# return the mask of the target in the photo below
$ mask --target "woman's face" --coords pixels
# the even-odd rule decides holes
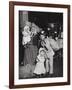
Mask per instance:
[[[45,38],[45,36],[44,35],[40,35],[41,40],[44,40]]]

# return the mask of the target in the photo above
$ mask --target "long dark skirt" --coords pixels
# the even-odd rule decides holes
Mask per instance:
[[[25,47],[24,54],[24,66],[28,64],[33,65],[35,62],[37,55],[38,51],[37,46],[35,46],[31,44],[32,45],[29,45],[26,49]]]

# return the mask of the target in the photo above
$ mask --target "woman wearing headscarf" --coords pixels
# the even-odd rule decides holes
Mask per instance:
[[[31,64],[29,65],[33,65],[35,61],[37,54],[37,52],[38,50],[36,45],[33,45],[33,39],[31,29],[31,23],[30,22],[26,22],[26,24],[22,33],[23,34],[23,38],[22,43],[24,47],[24,65]]]

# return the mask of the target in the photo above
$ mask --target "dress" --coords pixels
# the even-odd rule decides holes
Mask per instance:
[[[27,37],[23,36],[23,43],[24,45],[28,43],[28,41],[29,43],[31,39],[30,34],[29,36],[25,36]]]
[[[44,65],[45,57],[44,59],[44,55],[43,57],[39,55],[38,54],[37,59],[38,61],[35,67],[34,73],[40,75],[41,74],[45,74],[46,72]]]
[[[32,41],[30,41],[26,46],[24,50],[24,61],[23,59],[24,63],[24,66],[28,64],[33,65],[35,62],[37,55],[38,51],[37,46],[33,45]]]

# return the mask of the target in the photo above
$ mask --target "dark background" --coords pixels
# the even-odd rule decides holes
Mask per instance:
[[[56,23],[63,24],[63,13],[59,13],[45,12],[30,12],[32,11],[28,12],[29,17],[29,21],[33,22],[39,26],[40,27],[44,28],[48,26],[48,23]]]

